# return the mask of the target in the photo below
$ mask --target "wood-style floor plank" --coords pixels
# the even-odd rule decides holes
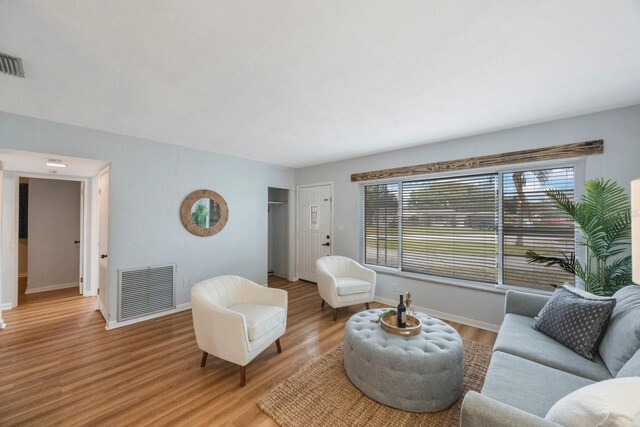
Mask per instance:
[[[352,315],[364,309],[364,305],[340,309],[337,323],[332,321],[332,307],[321,308],[316,286],[305,282],[288,282],[273,276],[269,286],[285,289],[289,293],[288,332],[281,338],[283,353],[278,355],[275,343],[247,366],[247,385],[239,388],[239,371],[236,365],[210,356],[205,367],[200,367],[201,352],[196,345],[190,310],[110,331],[104,330],[104,321],[95,307],[95,299],[79,296],[76,288],[25,295],[21,292],[18,308],[2,313],[9,327],[0,332],[0,425],[203,425],[274,426],[274,422],[255,405],[259,397],[311,361],[328,352],[342,341],[345,321]],[[490,332],[450,322],[465,338],[493,345],[496,335]],[[383,306],[373,302],[372,308]]]

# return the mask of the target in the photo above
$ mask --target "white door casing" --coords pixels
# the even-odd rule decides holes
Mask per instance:
[[[109,322],[108,303],[108,225],[109,203],[109,170],[105,170],[99,174],[99,225],[98,240],[99,270],[98,307],[106,321]]]
[[[317,282],[315,263],[317,259],[323,256],[331,255],[332,251],[331,243],[332,233],[332,193],[333,187],[331,183],[305,186],[299,186],[297,190],[297,262],[298,278],[313,282]]]
[[[2,215],[2,207],[3,195],[2,190],[3,184],[4,172],[2,169],[2,164],[0,161],[0,218]],[[5,329],[6,325],[2,317],[2,310],[1,291],[5,284],[0,282],[0,329]],[[6,268],[3,261],[0,259],[0,278],[2,277],[1,273],[3,268]],[[1,228],[0,226],[0,242],[1,240]],[[16,263],[17,265],[17,258]]]
[[[89,209],[89,203],[85,192],[84,197],[81,197],[81,212],[80,221],[84,223],[84,228],[81,224],[79,249],[80,253],[80,272],[79,277],[83,277],[84,285],[84,296],[90,296],[95,295],[95,290],[92,295],[92,283],[97,285],[98,269],[98,262],[94,264],[92,260],[96,258],[97,244],[97,225],[94,234],[91,224],[97,224],[97,209],[92,208],[98,205],[97,196],[97,191],[91,193],[91,201],[92,207]],[[37,173],[15,171],[15,221],[12,228],[17,235],[19,227],[19,207],[18,203],[19,197],[19,181],[20,177],[53,180],[78,181],[86,190],[88,178],[81,177],[60,175],[53,176]],[[13,296],[11,302],[13,307],[18,307],[18,280],[15,280]],[[12,262],[13,271],[18,275],[18,259],[17,248],[14,248],[15,256]],[[90,239],[91,245],[86,244]],[[96,183],[98,178],[94,178]],[[87,214],[91,211],[91,215]],[[76,239],[76,235],[72,238]]]
[[[80,227],[78,243],[79,257],[79,294],[84,294],[84,248],[83,250],[85,239],[84,233],[85,221],[85,182],[81,180],[80,185]]]

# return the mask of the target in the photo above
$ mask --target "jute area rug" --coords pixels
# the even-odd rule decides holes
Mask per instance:
[[[460,409],[465,393],[470,390],[481,391],[491,355],[491,348],[476,342],[464,340],[465,352],[464,356],[465,372],[462,392],[460,397],[450,408],[434,413],[414,413],[398,410],[384,405],[370,399],[352,385],[344,370],[342,345],[337,346],[331,352],[312,362],[296,374],[281,383],[258,400],[257,405],[280,425],[285,427],[312,426],[459,426]]]

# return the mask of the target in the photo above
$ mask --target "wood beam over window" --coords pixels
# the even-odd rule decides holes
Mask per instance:
[[[472,169],[514,164],[571,158],[604,153],[604,140],[594,140],[584,142],[562,145],[483,156],[403,167],[357,173],[351,174],[351,182],[357,182],[427,174]]]

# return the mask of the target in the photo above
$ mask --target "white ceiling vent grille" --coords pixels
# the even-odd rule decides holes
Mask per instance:
[[[24,78],[25,76],[21,58],[15,57],[1,53],[0,54],[0,72],[14,76]]]
[[[118,276],[119,288],[118,321],[124,321],[168,310],[175,308],[174,277],[175,265],[170,264],[156,267],[146,267],[134,269],[120,270]]]

